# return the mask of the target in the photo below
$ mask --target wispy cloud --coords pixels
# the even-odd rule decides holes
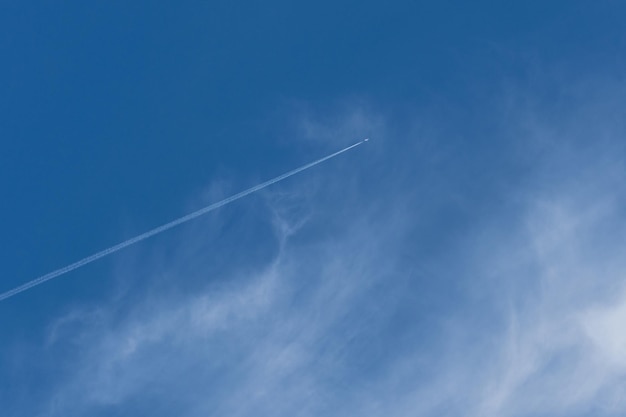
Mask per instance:
[[[597,108],[579,99],[577,107],[547,118],[544,105],[538,106],[539,116],[528,117],[528,110],[507,126],[510,141],[492,161],[480,152],[462,156],[454,149],[472,150],[459,142],[438,147],[437,129],[409,128],[400,136],[387,116],[365,114],[362,105],[342,119],[313,113],[303,117],[305,130],[327,138],[374,129],[386,138],[383,143],[266,195],[261,208],[258,199],[240,205],[241,222],[269,232],[261,239],[236,228],[238,239],[223,239],[220,228],[207,229],[202,222],[174,237],[176,249],[158,261],[120,267],[116,273],[126,281],[143,274],[165,282],[144,291],[126,288],[124,295],[93,308],[76,308],[50,325],[47,345],[39,361],[59,361],[58,380],[31,414],[44,416],[105,415],[127,412],[156,415],[315,416],[429,416],[622,415],[626,410],[626,339],[621,328],[626,319],[626,260],[623,240],[626,194],[617,186],[626,180],[624,161],[616,152],[623,129],[619,122],[608,129],[613,113],[601,112],[580,121],[581,108]],[[601,146],[590,149],[582,132],[592,132],[595,118],[606,134]],[[242,253],[270,245],[261,260],[246,265]],[[519,162],[519,170],[498,172],[502,160]],[[224,270],[211,266],[218,256],[234,258]],[[526,145],[536,158],[516,154]]]
[[[353,373],[361,373],[358,363],[373,355],[372,361],[381,353],[374,336],[391,313],[383,308],[395,295],[397,284],[388,289],[383,286],[385,278],[398,283],[395,259],[387,257],[386,245],[392,245],[395,230],[378,230],[375,238],[364,213],[346,223],[340,233],[296,243],[289,240],[295,230],[301,229],[300,236],[317,230],[303,231],[302,218],[284,207],[285,198],[278,198],[279,203],[274,203],[274,223],[280,249],[270,264],[257,272],[237,277],[225,277],[202,292],[174,300],[166,296],[136,305],[122,322],[115,323],[114,312],[100,314],[73,312],[51,326],[51,341],[58,344],[64,327],[80,325],[63,334],[65,338],[79,336],[80,353],[71,359],[70,371],[48,405],[46,415],[74,415],[101,409],[114,410],[142,400],[153,406],[157,402],[165,414],[174,411],[194,416],[210,412],[233,415],[311,415],[334,406],[341,391],[349,391]],[[199,278],[185,274],[179,279],[191,280]]]

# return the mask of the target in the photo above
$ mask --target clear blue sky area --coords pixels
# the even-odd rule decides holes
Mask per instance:
[[[0,302],[0,415],[5,416],[435,416],[621,416],[626,414],[626,256],[625,237],[626,173],[626,3],[618,1],[446,1],[338,2],[114,1],[6,2],[0,6],[0,232],[0,293],[185,214],[368,137],[372,140],[327,162],[194,221]]]

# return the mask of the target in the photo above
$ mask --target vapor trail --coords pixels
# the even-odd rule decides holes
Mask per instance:
[[[310,168],[347,151],[368,141],[368,138],[361,141],[336,152],[293,170],[217,202],[184,216],[139,235],[103,250],[57,270],[53,271],[21,285],[15,288],[0,294],[0,301],[7,299],[31,288],[70,272],[106,256],[182,224],[192,220],[207,213],[269,186]]]

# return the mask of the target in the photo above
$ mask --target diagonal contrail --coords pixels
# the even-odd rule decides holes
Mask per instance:
[[[120,250],[134,244],[194,219],[218,208],[230,203],[285,179],[334,157],[368,141],[368,138],[361,141],[336,152],[281,175],[210,205],[132,238],[103,250],[57,270],[53,271],[21,285],[15,288],[0,294],[0,301],[7,299],[31,288],[70,272],[81,267]]]

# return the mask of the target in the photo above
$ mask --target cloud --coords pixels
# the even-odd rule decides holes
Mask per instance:
[[[583,328],[586,336],[590,339],[595,356],[599,357],[604,365],[616,374],[626,374],[626,337],[623,331],[623,327],[626,322],[626,293],[615,302],[606,306],[600,306],[590,309],[584,313],[581,319]]]
[[[537,104],[536,115],[505,108],[507,143],[494,145],[500,131],[485,143],[467,144],[457,137],[448,141],[449,128],[425,127],[424,118],[402,131],[392,117],[359,102],[339,113],[309,111],[301,119],[301,137],[317,136],[329,141],[374,130],[385,139],[295,181],[235,207],[237,222],[227,213],[216,213],[153,247],[153,253],[115,269],[120,282],[141,282],[141,286],[124,285],[115,298],[90,307],[75,307],[49,325],[48,341],[36,361],[58,363],[58,378],[29,414],[47,416],[148,414],[152,415],[317,416],[439,416],[622,415],[626,410],[626,341],[620,328],[626,317],[623,190],[626,171],[618,151],[623,128],[604,107],[578,98],[572,109],[548,116],[545,103]],[[605,140],[591,150],[586,141],[593,123],[601,124]],[[584,108],[604,110],[581,119]],[[520,148],[532,153],[532,158],[520,154]]]
[[[50,344],[78,344],[76,355],[66,359],[70,369],[63,383],[59,384],[43,415],[74,415],[97,412],[112,413],[131,407],[157,414],[205,415],[209,413],[236,415],[312,415],[338,401],[336,390],[346,390],[353,373],[360,373],[358,362],[378,353],[379,347],[368,347],[367,343],[374,343],[375,329],[384,327],[389,312],[372,302],[387,304],[398,289],[384,289],[382,278],[398,281],[394,259],[386,259],[385,244],[392,244],[397,230],[379,230],[375,240],[366,215],[347,223],[341,232],[324,239],[304,237],[317,230],[307,230],[307,222],[293,208],[295,201],[271,194],[268,199],[273,202],[273,220],[279,250],[270,263],[251,273],[246,268],[206,286],[201,292],[171,298],[161,293],[157,298],[140,300],[119,320],[115,305],[107,306],[97,314],[92,311],[73,311],[50,326]],[[181,273],[179,280],[200,280],[204,271],[198,270],[196,276]],[[170,275],[182,261],[173,258]],[[290,240],[295,233],[305,240],[296,243]],[[183,242],[193,242],[198,237],[186,236]],[[132,280],[133,271],[127,273]]]
[[[385,140],[385,134],[389,129],[383,115],[378,111],[374,110],[366,100],[350,100],[335,105],[332,111],[317,112],[305,106],[300,110],[297,127],[298,137],[306,140],[335,143],[339,141],[359,140],[370,136],[378,140]]]
[[[442,379],[452,386],[458,386],[463,381],[471,381],[454,396],[463,400],[462,414],[479,416],[580,415],[622,415],[626,410],[623,394],[626,387],[626,375],[622,360],[624,347],[619,321],[623,318],[626,293],[626,259],[624,255],[624,190],[618,185],[626,179],[626,167],[616,151],[621,148],[622,126],[613,124],[613,130],[591,150],[586,144],[594,129],[589,119],[597,118],[603,132],[610,131],[612,112],[588,114],[582,119],[577,116],[581,109],[593,110],[598,105],[578,101],[579,108],[560,119],[550,119],[545,129],[536,126],[531,137],[519,135],[525,140],[543,148],[543,155],[526,178],[524,187],[508,193],[517,214],[495,219],[491,226],[483,224],[480,233],[470,239],[470,260],[462,273],[472,278],[468,292],[486,306],[487,321],[478,313],[479,320],[457,319],[457,325],[474,329],[468,336],[462,336],[464,361],[450,359],[442,371]],[[482,306],[471,304],[462,313],[475,317]],[[479,364],[475,367],[465,364],[469,360]]]

